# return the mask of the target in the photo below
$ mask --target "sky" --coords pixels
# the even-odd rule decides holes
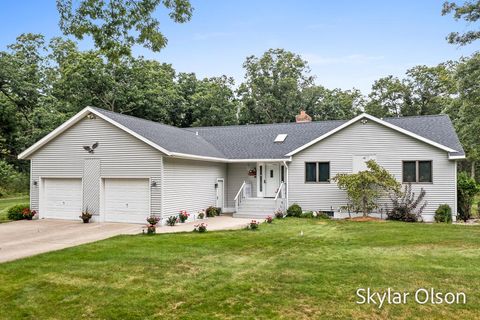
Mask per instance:
[[[134,47],[134,54],[172,64],[178,72],[195,72],[200,78],[224,75],[233,76],[238,86],[245,76],[242,65],[248,55],[259,56],[270,48],[283,48],[298,54],[308,61],[316,83],[332,89],[337,88],[346,89],[357,88],[367,95],[375,79],[390,75],[404,77],[406,70],[416,65],[435,65],[446,60],[455,60],[479,50],[479,44],[472,44],[464,47],[448,44],[444,37],[451,31],[463,32],[472,27],[464,22],[456,21],[450,16],[441,16],[442,1],[432,0],[375,1],[371,0],[360,1],[268,0],[191,0],[194,10],[191,21],[184,24],[177,24],[170,20],[165,9],[154,13],[160,18],[161,30],[168,39],[168,46],[157,54],[141,47]],[[54,0],[2,0],[0,14],[0,50],[5,50],[7,45],[14,42],[16,37],[22,33],[31,32],[44,34],[48,38],[62,35],[58,25],[59,19]],[[81,49],[92,49],[92,40],[86,39],[79,44]]]

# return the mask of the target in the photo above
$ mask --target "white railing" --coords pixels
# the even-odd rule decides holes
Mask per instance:
[[[234,199],[235,203],[235,212],[238,212],[238,208],[244,198],[245,198],[243,190],[246,184],[246,182],[244,181],[236,195]]]
[[[285,211],[286,199],[285,187],[285,183],[283,182],[282,182],[279,187],[277,191],[276,195],[274,199],[276,204],[276,208],[282,211]]]

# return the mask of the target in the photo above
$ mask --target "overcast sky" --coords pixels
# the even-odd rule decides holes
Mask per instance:
[[[201,77],[218,76],[224,74],[234,77],[237,84],[243,80],[242,64],[247,56],[261,54],[269,48],[283,48],[302,55],[309,63],[317,83],[330,88],[338,87],[344,89],[357,88],[367,95],[374,80],[390,74],[402,77],[407,69],[418,64],[434,65],[443,61],[469,55],[480,48],[478,44],[461,47],[448,44],[445,38],[449,31],[468,31],[468,24],[454,21],[450,16],[441,16],[442,1],[427,0],[423,1],[305,1],[193,0],[194,11],[192,20],[184,25],[170,22],[163,10],[157,13],[161,20],[161,29],[169,40],[167,47],[159,53],[154,53],[142,48],[136,48],[133,53],[172,64],[177,71],[194,72]],[[50,37],[60,35],[55,0],[3,0],[0,12],[0,49],[4,50],[7,44],[12,43],[19,34],[26,32],[38,32]],[[91,41],[87,40],[81,43],[81,49],[91,48]]]

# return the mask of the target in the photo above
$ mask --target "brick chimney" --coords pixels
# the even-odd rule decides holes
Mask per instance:
[[[311,122],[312,120],[312,118],[303,110],[301,110],[299,115],[295,115],[296,123],[300,123]]]

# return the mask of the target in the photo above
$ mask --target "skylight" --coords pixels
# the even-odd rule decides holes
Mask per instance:
[[[276,143],[280,143],[284,142],[287,137],[287,134],[278,134],[274,141]]]

